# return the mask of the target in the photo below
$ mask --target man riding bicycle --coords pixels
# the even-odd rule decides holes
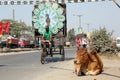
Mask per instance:
[[[50,42],[52,37],[51,31],[49,29],[49,25],[47,25],[44,32],[43,33],[42,40],[43,38],[42,42],[48,42],[50,44],[52,43]]]
[[[52,36],[50,29],[49,31],[50,19],[48,14],[46,14],[46,20],[47,26],[46,24],[45,31],[43,33],[42,40],[43,38],[42,42],[48,42],[50,46],[51,42],[50,43]]]

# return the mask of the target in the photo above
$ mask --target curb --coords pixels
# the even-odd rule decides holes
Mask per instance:
[[[37,52],[41,50],[42,49],[34,48],[35,49],[27,48],[19,48],[17,49],[12,49],[5,51],[0,52],[0,56],[10,55],[17,54],[29,53],[33,52]]]
[[[5,49],[1,51],[0,49],[0,56],[10,55],[19,54],[27,53],[38,52],[42,49],[40,48],[21,48],[11,49],[5,48]],[[68,49],[72,48],[74,47],[65,47],[63,48]]]
[[[33,50],[35,51],[28,51],[20,52],[16,52],[4,53],[0,54],[0,56],[12,55],[21,54],[31,53],[36,52],[40,52],[37,50]]]

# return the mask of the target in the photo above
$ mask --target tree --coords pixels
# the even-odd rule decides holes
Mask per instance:
[[[68,33],[68,37],[69,41],[71,41],[75,40],[75,32],[74,28],[73,28],[69,30]]]
[[[17,35],[15,36],[20,37],[22,35],[26,35],[26,32],[31,32],[32,34],[32,29],[31,28],[33,27],[27,26],[24,22],[20,22],[9,19],[4,19],[0,21],[2,22],[9,21],[10,23],[10,32],[8,32],[12,34],[10,35]]]
[[[111,49],[112,37],[111,37],[113,32],[107,32],[106,28],[105,27],[103,28],[98,29],[100,30],[96,30],[91,33],[91,45],[90,45],[92,49],[96,49],[100,52],[104,52]]]

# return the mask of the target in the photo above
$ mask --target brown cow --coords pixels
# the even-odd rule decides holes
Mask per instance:
[[[103,64],[100,57],[98,55],[96,50],[92,50],[88,52],[85,48],[81,48],[77,53],[77,55],[74,60],[75,70],[76,74],[79,76],[83,74],[86,75],[96,75],[101,73],[103,68]]]

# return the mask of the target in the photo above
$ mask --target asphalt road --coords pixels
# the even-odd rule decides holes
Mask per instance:
[[[47,61],[49,62],[43,65],[40,62],[40,51],[21,52],[13,53],[9,55],[8,55],[9,53],[5,54],[7,55],[0,56],[0,80],[120,80],[120,58],[116,58],[111,57],[101,56],[104,66],[102,74],[95,76],[79,76],[81,77],[76,76],[74,72],[74,68],[73,59],[76,54],[76,49],[74,48],[70,48],[65,50],[65,61],[62,61],[60,60],[61,56],[59,55],[54,55],[53,58],[49,57],[47,57]]]
[[[49,72],[53,70],[48,68],[52,67],[51,68],[53,67],[52,66],[57,65],[55,64],[63,61],[60,60],[61,56],[59,55],[55,55],[51,58],[52,57],[47,57],[47,62],[49,63],[42,65],[40,62],[40,51],[34,51],[32,52],[25,52],[21,54],[19,53],[18,55],[15,51],[15,54],[10,55],[0,56],[0,80],[36,80],[36,76],[37,76],[41,77],[42,75],[43,74],[47,74],[45,73]],[[65,52],[65,61],[68,61],[73,59],[74,58],[76,49],[66,49]]]

